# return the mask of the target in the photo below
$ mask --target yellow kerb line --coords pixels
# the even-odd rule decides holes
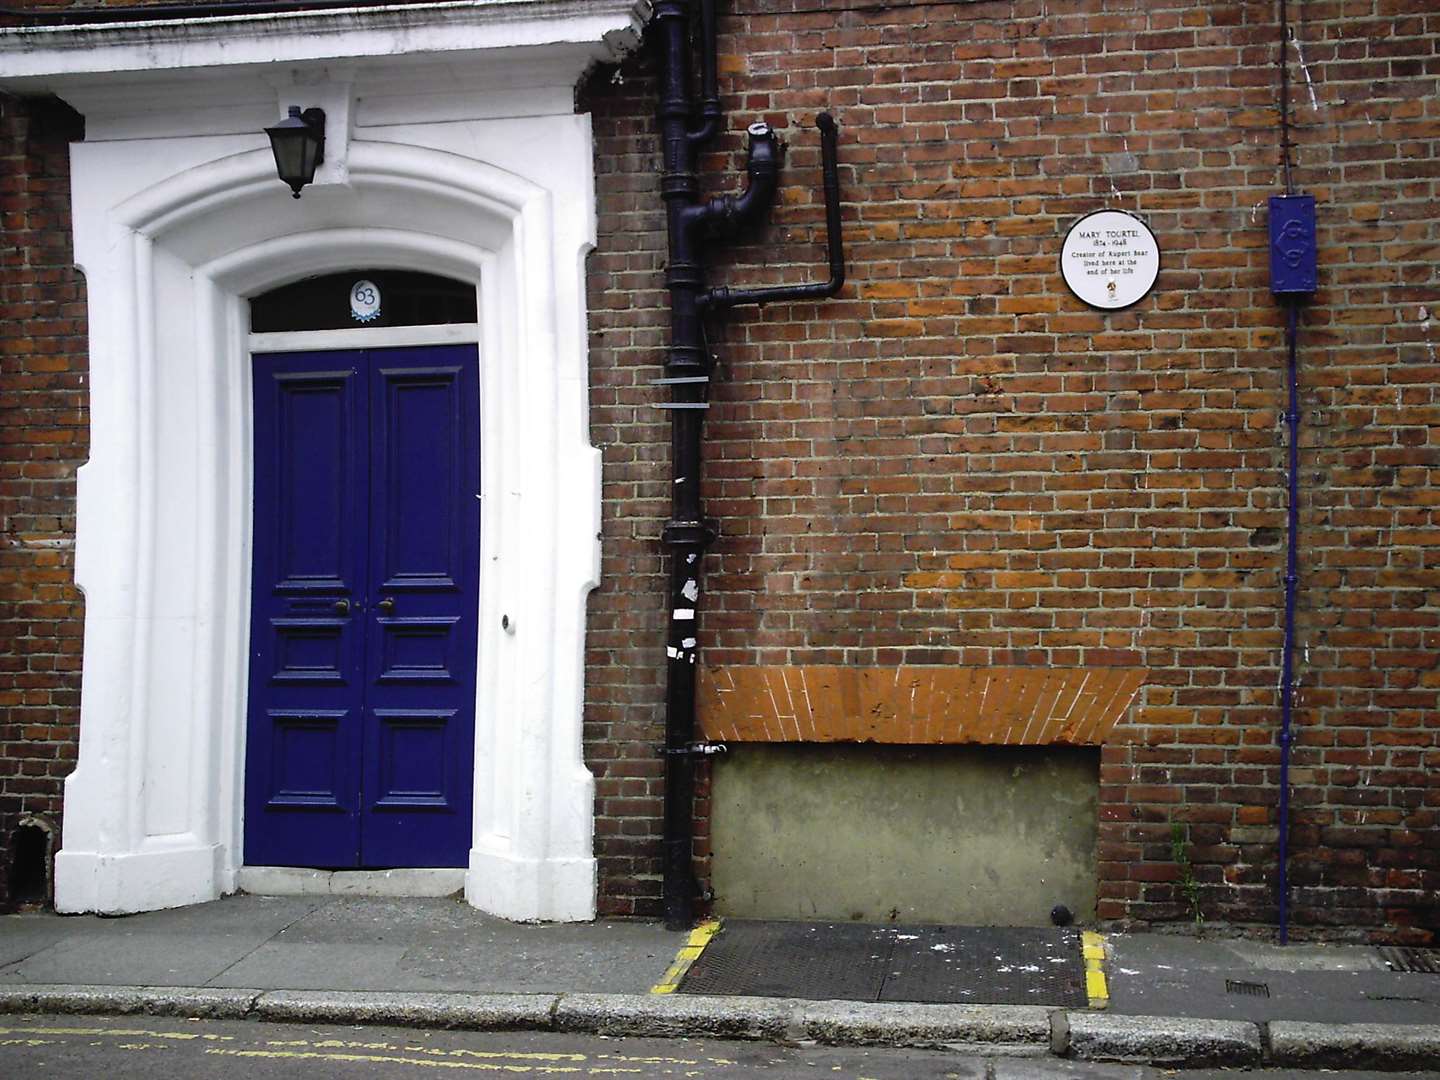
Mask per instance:
[[[1105,939],[1103,935],[1093,932],[1082,932],[1082,953],[1084,961],[1086,988],[1090,1008],[1101,1009],[1108,1007],[1109,996],[1106,976],[1104,971],[1105,949]]]
[[[694,962],[701,954],[720,927],[720,920],[711,920],[703,923],[691,931],[684,946],[679,950],[674,961],[662,978],[661,982],[653,987],[651,992],[655,994],[667,994],[675,992],[679,983]]]

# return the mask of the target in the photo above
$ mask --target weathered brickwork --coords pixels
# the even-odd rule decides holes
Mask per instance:
[[[8,902],[12,838],[17,825],[32,818],[59,827],[62,778],[73,768],[79,701],[82,601],[73,584],[74,477],[88,445],[83,281],[73,266],[69,230],[68,141],[81,135],[73,113],[50,102],[25,104],[0,94],[0,857],[0,906]]]
[[[1275,3],[1162,0],[874,3],[863,0],[730,0],[721,24],[728,135],[710,161],[714,183],[737,187],[743,126],[764,117],[791,145],[781,209],[745,246],[721,253],[717,280],[752,285],[820,275],[816,110],[828,107],[840,120],[851,282],[836,302],[739,311],[711,342],[721,361],[707,432],[707,503],[723,534],[710,555],[700,631],[707,663],[1144,667],[1149,683],[1103,753],[1099,913],[1106,921],[1148,923],[1190,918],[1171,841],[1180,825],[1209,921],[1259,925],[1275,921],[1278,681],[1285,542],[1283,317],[1267,290],[1265,197],[1280,190]],[[1291,63],[1297,184],[1320,200],[1323,287],[1302,316],[1303,519],[1292,877],[1295,931],[1430,940],[1440,926],[1437,623],[1437,367],[1440,231],[1440,15],[1427,0],[1308,1],[1294,23]],[[610,912],[654,912],[657,894],[664,586],[656,537],[667,510],[668,438],[653,388],[665,335],[652,71],[644,56],[593,80],[602,237],[592,263],[592,427],[605,458],[604,586],[591,600],[587,739],[599,782],[603,907]],[[1108,207],[1140,213],[1160,239],[1163,269],[1152,296],[1127,312],[1092,312],[1064,290],[1056,265],[1063,233],[1080,214]]]

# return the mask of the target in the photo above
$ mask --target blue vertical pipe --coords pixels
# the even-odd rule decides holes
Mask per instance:
[[[1280,759],[1278,913],[1280,944],[1288,944],[1288,838],[1290,821],[1289,804],[1289,765],[1293,740],[1292,723],[1294,691],[1293,661],[1298,570],[1299,500],[1299,406],[1297,356],[1297,340],[1299,300],[1287,296],[1286,313],[1288,405],[1285,417],[1288,430],[1288,535],[1285,578],[1284,627],[1282,650]]]
[[[1278,915],[1280,944],[1288,943],[1289,892],[1288,869],[1290,819],[1290,792],[1289,767],[1294,736],[1293,727],[1295,681],[1295,614],[1298,584],[1300,415],[1297,354],[1300,307],[1318,288],[1318,267],[1315,202],[1313,196],[1290,193],[1270,198],[1271,289],[1285,308],[1287,364],[1287,403],[1284,417],[1288,430],[1288,531],[1284,584],[1284,618],[1280,686],[1281,706],[1278,829]]]
[[[1295,192],[1291,158],[1288,62],[1289,29],[1287,0],[1279,0],[1279,30],[1280,154],[1286,194],[1269,199],[1271,291],[1285,304],[1286,317],[1288,402],[1285,417],[1288,429],[1288,526],[1281,675],[1280,789],[1278,815],[1278,904],[1279,944],[1288,944],[1289,893],[1288,870],[1290,815],[1289,768],[1293,738],[1295,611],[1298,579],[1299,501],[1299,407],[1297,349],[1299,306],[1318,289],[1315,198]]]

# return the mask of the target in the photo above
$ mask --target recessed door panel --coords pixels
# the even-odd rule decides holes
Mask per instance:
[[[302,807],[353,811],[355,783],[344,749],[347,713],[337,710],[289,713],[273,710],[268,713],[272,728],[272,759],[268,770],[271,786],[267,801],[267,807]]]
[[[351,370],[307,373],[275,372],[272,385],[275,399],[274,508],[273,523],[279,590],[342,590],[354,581],[353,546],[347,534],[357,499],[364,497],[353,464],[358,432],[356,414],[357,372]]]
[[[376,764],[374,789],[376,807],[396,811],[420,809],[452,809],[458,784],[449,742],[453,741],[455,714],[452,710],[427,711],[377,710],[375,716],[378,745],[372,759]]]
[[[392,588],[457,588],[461,563],[464,554],[459,517],[461,509],[452,497],[464,465],[461,421],[461,370],[457,367],[404,367],[393,358],[379,369],[373,409],[385,422],[374,434],[375,507],[383,509],[383,518],[376,522],[383,585]]]
[[[457,678],[457,640],[462,634],[461,619],[453,617],[393,619],[381,620],[380,667],[377,677],[382,682],[401,682],[454,683]]]
[[[255,475],[250,698],[246,768],[245,860],[250,864],[334,867],[466,866],[471,829],[479,527],[478,375],[474,345],[259,356],[255,358]]]
[[[338,686],[346,682],[343,658],[345,624],[337,620],[271,619],[270,623],[275,636],[274,647],[275,668],[271,676],[273,683],[327,683]]]

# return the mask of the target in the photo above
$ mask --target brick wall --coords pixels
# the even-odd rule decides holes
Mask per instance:
[[[54,102],[23,103],[0,94],[0,907],[8,902],[12,836],[19,823],[36,817],[59,830],[62,779],[73,768],[79,704],[82,600],[73,584],[74,476],[87,448],[87,403],[83,280],[73,267],[69,231],[68,142],[83,133],[73,113]]]
[[[1171,843],[1179,825],[1208,921],[1255,925],[1275,920],[1278,682],[1285,543],[1283,317],[1267,292],[1265,197],[1279,191],[1275,3],[1156,0],[871,3],[866,0],[726,0],[721,30],[728,133],[709,162],[718,188],[737,188],[743,126],[763,117],[791,144],[782,202],[769,226],[720,256],[715,280],[743,285],[820,276],[816,110],[830,108],[840,121],[851,283],[835,302],[743,310],[714,332],[721,367],[707,429],[707,510],[720,519],[722,538],[708,557],[700,643],[705,664],[1141,666],[1149,682],[1103,751],[1100,916],[1149,924],[1191,917]],[[1291,63],[1298,185],[1320,199],[1323,288],[1302,317],[1303,519],[1292,877],[1295,931],[1430,940],[1440,924],[1436,906],[1440,751],[1435,494],[1440,227],[1440,15],[1427,0],[1310,1],[1295,19]],[[587,743],[598,780],[603,909],[614,914],[656,910],[664,599],[657,535],[668,508],[668,428],[652,403],[665,332],[652,61],[640,56],[586,88],[598,135],[601,242],[592,262],[592,427],[605,459],[604,584],[591,601]],[[1127,312],[1093,312],[1067,293],[1055,268],[1063,233],[1080,214],[1108,207],[1140,213],[1162,244],[1162,274],[1152,295]]]

